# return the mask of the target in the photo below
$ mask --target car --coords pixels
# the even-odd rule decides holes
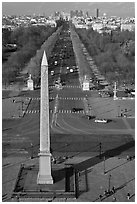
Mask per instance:
[[[77,110],[78,109],[74,108],[73,107],[72,112],[77,112]]]
[[[106,119],[95,119],[95,122],[98,123],[107,123],[109,121]]]
[[[54,71],[52,69],[51,73],[52,77],[54,75]]]

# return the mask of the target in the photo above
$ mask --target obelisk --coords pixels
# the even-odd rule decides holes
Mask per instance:
[[[40,144],[39,163],[39,171],[37,179],[37,184],[53,184],[53,179],[51,173],[51,162],[50,143],[49,124],[49,99],[48,80],[48,64],[46,54],[44,50],[41,66],[41,93],[40,112]]]

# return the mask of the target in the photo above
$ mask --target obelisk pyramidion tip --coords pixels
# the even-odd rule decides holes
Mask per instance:
[[[41,66],[48,66],[47,57],[45,51],[45,49],[43,54]]]

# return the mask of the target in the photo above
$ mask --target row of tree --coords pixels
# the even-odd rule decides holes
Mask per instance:
[[[85,45],[89,53],[93,58],[101,73],[106,76],[107,79],[111,82],[115,80],[116,81],[122,82],[123,81],[134,82],[135,76],[135,32],[123,31],[112,32],[111,34],[103,33],[105,34],[101,35],[97,32],[92,30],[92,29],[87,30],[85,29],[75,29],[78,34],[81,40]]]
[[[6,32],[5,36],[3,33],[3,45],[7,43],[9,43],[16,44],[18,49],[17,50],[16,52],[12,53],[8,59],[4,64],[3,62],[2,71],[2,79],[4,84],[8,84],[12,81],[16,81],[15,80],[20,71],[22,71],[25,66],[29,61],[36,53],[36,52],[47,39],[57,28],[48,27],[42,26],[36,26],[38,27],[30,26],[32,27],[24,28],[26,27],[21,27],[16,29],[12,32],[8,32],[9,36],[8,36]]]

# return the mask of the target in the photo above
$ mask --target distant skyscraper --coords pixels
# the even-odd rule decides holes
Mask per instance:
[[[78,13],[78,16],[81,17],[83,16],[83,13],[81,9]]]
[[[86,17],[89,17],[89,14],[87,10],[86,15]]]
[[[70,13],[70,17],[73,18],[74,14],[74,13],[71,9]]]
[[[97,7],[96,12],[96,16],[98,19],[99,15],[99,9]]]
[[[79,14],[78,10],[75,10],[75,16],[78,17],[78,12]]]

